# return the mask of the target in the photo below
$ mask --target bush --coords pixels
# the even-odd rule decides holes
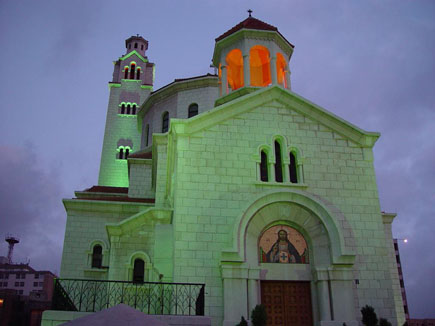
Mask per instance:
[[[388,320],[384,318],[380,318],[379,322],[379,326],[392,326],[392,325]]]
[[[378,319],[373,307],[366,305],[361,309],[362,317],[362,323],[367,326],[376,326],[378,322]]]
[[[248,324],[246,320],[245,320],[243,316],[242,315],[240,323],[235,326],[248,326]]]
[[[267,318],[267,314],[264,306],[262,305],[256,305],[256,307],[252,310],[251,315],[251,321],[253,325],[254,326],[265,326],[266,324]]]

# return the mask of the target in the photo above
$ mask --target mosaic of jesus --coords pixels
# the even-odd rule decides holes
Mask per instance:
[[[270,228],[263,233],[260,238],[259,244],[260,262],[263,263],[300,263],[305,264],[309,263],[307,243],[301,233],[294,229],[286,225],[277,225]]]

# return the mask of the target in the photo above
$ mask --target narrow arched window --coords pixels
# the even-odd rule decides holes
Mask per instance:
[[[136,73],[136,79],[139,80],[140,80],[140,76],[141,70],[138,66]]]
[[[122,104],[121,107],[121,114],[125,114],[125,104]]]
[[[136,66],[133,62],[131,65],[130,72],[130,79],[134,79],[135,77],[135,72]]]
[[[162,117],[162,133],[164,133],[168,131],[169,127],[169,113],[167,112],[165,112]]]
[[[145,130],[145,147],[148,147],[149,141],[149,124],[147,124]]]
[[[127,114],[130,114],[131,106],[129,103],[127,106]]]
[[[131,42],[129,45],[129,49],[131,49]]]
[[[94,268],[101,268],[102,266],[102,246],[100,245],[96,245],[93,247],[92,258],[92,263],[91,267]]]
[[[276,159],[275,166],[275,181],[278,182],[283,182],[282,163],[281,151],[281,147],[278,141],[275,141],[275,161]]]
[[[144,270],[145,264],[143,260],[138,258],[139,259],[135,259],[134,263],[133,276],[133,282],[136,283],[143,283],[144,281]]]
[[[128,71],[129,71],[128,67],[125,67],[124,72],[124,79],[128,79]]]
[[[129,148],[127,148],[126,147],[125,152],[124,158],[127,159],[129,155]]]
[[[144,45],[142,43],[141,48],[142,51],[144,49]]]
[[[132,109],[132,113],[130,114],[135,115],[136,113],[136,104],[133,104]]]
[[[136,42],[134,45],[135,50],[138,46],[138,44]]]
[[[123,148],[120,148],[119,150],[119,154],[118,158],[121,159],[125,158],[123,156],[124,152],[123,154]]]
[[[297,173],[297,167],[295,154],[292,152],[290,152],[290,166],[289,164],[290,182],[292,183],[296,183],[298,182]]]
[[[190,105],[188,109],[188,118],[190,118],[197,115],[198,113],[198,105],[195,103],[194,103]]]
[[[268,181],[268,173],[267,158],[267,154],[263,151],[261,151],[261,155],[260,172],[260,180],[266,182]]]

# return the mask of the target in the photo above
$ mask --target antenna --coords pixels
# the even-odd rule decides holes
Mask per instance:
[[[13,249],[15,244],[19,243],[19,239],[18,238],[11,235],[12,234],[8,234],[5,236],[5,240],[9,245],[8,254],[7,259],[8,257],[8,263],[11,264],[12,264]]]

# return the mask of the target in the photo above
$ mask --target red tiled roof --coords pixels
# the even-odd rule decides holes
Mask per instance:
[[[84,190],[84,192],[92,192],[111,193],[123,193],[127,194],[128,192],[128,187],[119,187],[101,186],[91,186],[93,187]]]
[[[102,196],[100,197],[78,198],[74,198],[72,199],[87,200],[106,201],[110,201],[127,202],[131,202],[150,203],[155,203],[155,199],[153,198],[137,198],[116,196],[110,197],[112,196]]]
[[[149,152],[139,153],[134,153],[128,156],[128,158],[133,158],[148,159],[152,159],[152,153],[150,150]]]
[[[248,17],[248,18],[236,25],[232,28],[215,39],[216,43],[217,42],[238,31],[242,29],[264,30],[270,31],[274,31],[280,34],[288,44],[294,47],[291,43],[286,40],[279,32],[277,27],[273,26],[253,17]]]

